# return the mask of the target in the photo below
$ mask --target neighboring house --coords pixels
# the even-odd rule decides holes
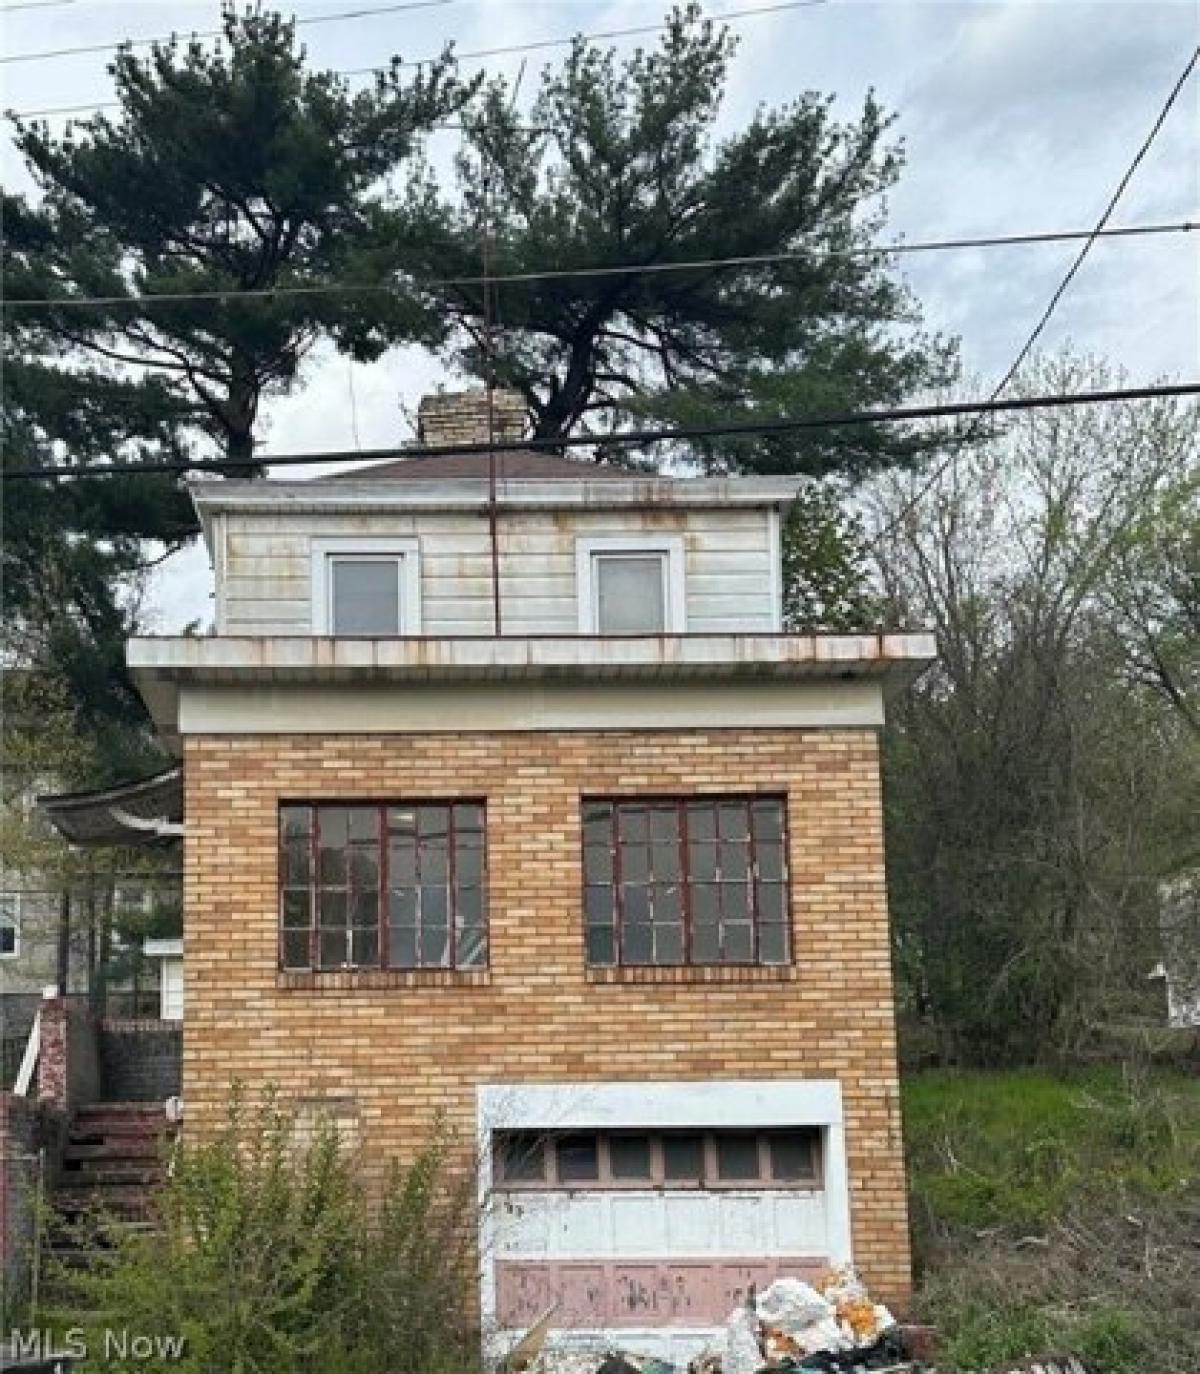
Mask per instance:
[[[1191,872],[1160,885],[1160,922],[1163,958],[1151,976],[1163,980],[1165,987],[1168,1025],[1177,1029],[1200,1028],[1200,874]]]
[[[128,663],[161,732],[183,758],[186,805],[184,1092],[187,1130],[202,1136],[223,1121],[230,1084],[273,1085],[307,1119],[326,1108],[356,1145],[368,1182],[420,1147],[442,1116],[480,1167],[481,1319],[502,1340],[554,1305],[554,1326],[578,1335],[620,1329],[622,1341],[678,1353],[722,1320],[746,1285],[853,1259],[878,1294],[903,1307],[911,1287],[876,743],[887,689],[919,672],[934,652],[928,635],[803,636],[783,633],[779,527],[799,478],[675,479],[630,475],[532,451],[497,455],[493,501],[486,454],[396,460],[340,477],[297,481],[196,481],[191,489],[217,576],[215,635],[132,640]],[[479,397],[436,397],[422,405],[422,441],[466,445],[488,437]],[[513,434],[511,411],[498,403],[493,434]]]

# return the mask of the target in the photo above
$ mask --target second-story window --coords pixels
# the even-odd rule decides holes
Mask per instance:
[[[485,869],[484,806],[479,802],[286,805],[280,808],[281,967],[285,970],[395,969],[474,969],[487,964],[487,934],[484,895]]]
[[[581,633],[629,636],[684,632],[685,616],[683,569],[683,547],[681,537],[632,534],[628,536],[581,537],[577,543],[577,577],[579,597],[579,628]]]
[[[387,637],[420,633],[419,576],[417,542],[411,539],[393,540],[349,537],[313,540],[312,574],[313,631],[317,634],[354,637]]]
[[[591,800],[583,803],[583,874],[587,960],[594,966],[644,966],[785,964],[789,959],[785,808],[784,797],[733,797],[625,801]]]

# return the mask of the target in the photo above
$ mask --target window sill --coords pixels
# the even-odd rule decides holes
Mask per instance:
[[[722,984],[781,983],[795,981],[800,975],[796,965],[717,965],[713,966],[639,966],[586,968],[586,981],[595,984]]]
[[[491,970],[486,968],[466,970],[435,969],[403,970],[285,971],[277,972],[277,988],[287,991],[332,991],[377,990],[431,987],[457,987],[488,986],[491,982]]]

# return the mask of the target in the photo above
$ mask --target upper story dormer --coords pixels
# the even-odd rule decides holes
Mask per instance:
[[[800,478],[670,478],[632,473],[532,450],[495,454],[493,474],[487,453],[467,452],[386,462],[335,477],[281,481],[201,481],[191,485],[215,572],[217,636],[309,636],[351,638],[599,635],[614,636],[777,633],[782,627],[780,524]],[[422,404],[419,437],[424,445],[441,449],[487,443],[489,425],[484,393],[430,397]],[[514,438],[515,415],[498,395],[490,426],[495,440]]]

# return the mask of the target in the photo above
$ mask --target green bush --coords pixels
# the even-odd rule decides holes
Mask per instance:
[[[212,1142],[176,1151],[171,1177],[156,1203],[154,1230],[140,1234],[108,1226],[107,1243],[84,1273],[61,1272],[51,1278],[73,1312],[87,1311],[92,1355],[83,1368],[187,1374],[460,1374],[478,1367],[478,1339],[470,1318],[473,1292],[469,1243],[476,1208],[465,1181],[454,1181],[446,1167],[446,1137],[439,1131],[407,1169],[396,1168],[379,1198],[369,1199],[331,1123],[321,1121],[306,1144],[297,1139],[294,1119],[269,1097],[252,1112],[235,1097],[224,1133]],[[96,1358],[104,1329],[183,1337],[184,1357],[130,1360]]]

